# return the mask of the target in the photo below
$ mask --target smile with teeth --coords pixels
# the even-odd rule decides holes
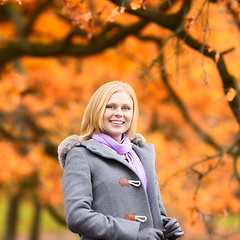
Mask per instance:
[[[111,120],[110,121],[111,123],[116,124],[123,125],[125,123],[123,121]]]

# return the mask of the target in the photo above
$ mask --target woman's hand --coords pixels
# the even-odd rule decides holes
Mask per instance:
[[[139,231],[137,240],[164,240],[164,235],[162,231],[154,228],[148,227],[146,228],[144,228]]]
[[[166,238],[168,238],[170,240],[174,240],[184,235],[184,233],[180,225],[176,219],[174,218],[167,217],[163,218],[163,224],[165,229],[164,233]]]

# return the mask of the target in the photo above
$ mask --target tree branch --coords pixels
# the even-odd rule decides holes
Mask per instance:
[[[178,171],[174,173],[167,179],[163,185],[163,187],[167,185],[168,181],[182,173],[189,172],[190,169],[194,173],[198,174],[198,177],[201,178],[205,176],[218,167],[222,160],[225,154],[228,154],[233,157],[233,161],[234,173],[236,178],[240,183],[240,173],[237,167],[237,161],[239,160],[240,152],[240,131],[238,131],[238,133],[233,142],[229,147],[225,149],[223,148],[218,150],[218,152],[213,155],[209,156],[207,156],[204,158],[189,165]],[[195,166],[201,165],[210,161],[214,159],[218,157],[218,160],[215,165],[209,168],[209,172],[202,173],[196,170]],[[234,152],[235,147],[238,149]],[[198,184],[200,188],[200,181]],[[197,185],[196,192],[198,188],[198,186]]]
[[[168,29],[174,31],[182,24],[186,14],[187,14],[190,9],[192,1],[193,0],[184,0],[180,9],[179,12],[172,14],[167,14],[163,13],[160,7],[159,8],[149,9],[151,8],[143,9],[141,8],[136,10],[132,10],[130,5],[130,1],[125,0],[127,1],[124,1],[124,7],[126,8],[126,12],[127,12],[147,21],[154,22],[159,25]],[[109,0],[118,6],[122,6],[122,0]]]
[[[208,45],[203,45],[205,44],[198,41],[191,36],[182,28],[182,30],[178,32],[177,36],[181,39],[185,39],[186,44],[193,49],[212,59],[215,62],[219,53],[219,59],[217,62],[217,68],[223,83],[225,95],[231,87],[236,90],[237,94],[233,100],[228,103],[235,117],[240,125],[240,93],[239,89],[238,84],[234,76],[230,75],[228,71],[222,55],[215,50],[210,49]],[[181,9],[177,14],[167,15],[162,13],[154,9],[147,9],[145,10],[141,9],[133,10],[130,8],[129,1],[125,1],[126,5],[126,11],[143,19],[147,21],[154,22],[159,25],[173,31],[177,30],[181,24],[185,16],[186,15],[180,15],[184,12],[186,14],[189,10],[191,6],[192,0],[184,0]],[[122,1],[120,0],[110,0],[117,5],[120,5]]]
[[[78,57],[83,56],[87,56],[101,52],[108,48],[113,46],[125,39],[128,35],[135,34],[146,26],[148,22],[141,20],[136,23],[126,26],[122,26],[117,29],[117,33],[108,38],[104,28],[101,33],[93,37],[91,41],[87,45],[73,44],[67,41],[56,41],[48,44],[31,42],[24,39],[12,42],[9,42],[7,47],[0,48],[0,69],[6,63],[20,57],[25,56],[45,57],[65,55],[69,55]]]
[[[235,117],[239,124],[240,124],[240,95],[238,83],[234,76],[230,75],[227,68],[223,58],[223,55],[218,53],[216,50],[210,50],[209,46],[204,46],[203,49],[202,53],[206,56],[210,58],[214,61],[216,61],[216,55],[220,54],[219,55],[219,58],[217,62],[217,68],[221,78],[223,84],[225,96],[231,87],[232,88],[235,89],[237,93],[235,97],[232,101],[228,102],[233,113]],[[202,43],[201,43],[192,37],[184,30],[181,30],[178,35],[181,39],[185,39],[186,44],[190,47],[197,51],[201,52],[202,47]]]
[[[177,37],[184,40],[186,45],[217,62],[217,68],[223,84],[225,95],[231,87],[235,89],[237,93],[234,99],[228,103],[238,123],[240,124],[240,93],[237,80],[229,73],[223,58],[223,54],[220,54],[215,50],[195,39],[181,27],[187,14],[191,7],[192,0],[184,0],[180,9],[179,12],[172,14],[167,14],[163,13],[160,7],[153,9],[142,9],[132,10],[130,6],[130,1],[126,0],[124,2],[127,12],[139,17],[142,19],[138,23],[122,28],[118,28],[118,33],[114,34],[111,38],[107,38],[106,35],[101,34],[101,33],[94,37],[88,45],[79,45],[73,44],[67,41],[57,41],[49,44],[33,43],[26,40],[17,41],[13,42],[9,42],[7,46],[0,49],[0,68],[6,63],[23,56],[31,56],[42,57],[66,55],[75,56],[86,56],[98,53],[105,50],[106,48],[111,47],[117,44],[129,35],[134,34],[142,29],[149,22],[153,22],[160,26],[168,29],[174,32],[180,28],[181,30],[177,32]],[[122,0],[111,0],[111,2],[119,6],[122,6]]]
[[[179,109],[182,114],[183,117],[195,131],[204,141],[218,150],[222,148],[221,147],[217,142],[215,142],[213,138],[204,131],[193,121],[184,104],[181,100],[180,98],[174,90],[169,83],[166,71],[165,72],[165,68],[162,68],[161,75],[163,82],[168,90],[170,94],[174,100]],[[162,54],[159,60],[160,64],[160,66],[164,64],[163,56]]]
[[[165,68],[161,67],[161,76],[164,83],[170,94],[174,100],[182,115],[185,120],[205,142],[212,146],[218,150],[223,148],[216,142],[215,142],[213,138],[200,128],[193,120],[190,116],[187,109],[184,104],[181,100],[180,98],[171,86],[168,80],[167,74]],[[164,42],[160,40],[160,39],[153,36],[145,36],[137,35],[138,38],[145,41],[150,41],[154,42],[158,45],[160,49],[162,49],[165,41]],[[166,65],[165,64],[165,63],[162,50],[156,59],[156,61],[159,61],[160,65],[160,66]]]

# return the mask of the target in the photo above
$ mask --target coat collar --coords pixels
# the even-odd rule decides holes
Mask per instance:
[[[135,169],[134,169],[129,165],[127,161],[116,152],[112,149],[102,144],[95,140],[91,139],[90,140],[82,142],[82,144],[81,145],[85,147],[90,151],[94,153],[107,159],[112,159],[119,162],[124,165],[128,167],[135,172]]]
[[[87,141],[82,141],[81,137],[77,135],[71,135],[65,139],[59,144],[58,149],[58,156],[59,162],[61,167],[64,168],[66,157],[68,152],[73,148],[81,145],[85,147],[91,151],[101,156],[109,158],[109,157],[117,160],[121,160],[121,162],[124,162],[124,158],[123,160],[116,152],[109,148],[109,149],[98,142],[92,139],[91,139]],[[144,148],[146,141],[142,135],[140,134],[136,134],[132,140],[131,142],[133,143],[133,148],[134,150],[138,148]],[[139,156],[141,160],[141,158],[143,157]],[[141,155],[141,150],[140,153]]]

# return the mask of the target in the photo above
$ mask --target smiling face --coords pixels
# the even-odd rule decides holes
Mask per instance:
[[[107,103],[105,111],[103,117],[103,128],[106,134],[107,134],[117,141],[120,141],[122,138],[122,134],[126,132],[130,128],[133,116],[133,101],[129,94],[125,91],[122,91],[114,93]]]

